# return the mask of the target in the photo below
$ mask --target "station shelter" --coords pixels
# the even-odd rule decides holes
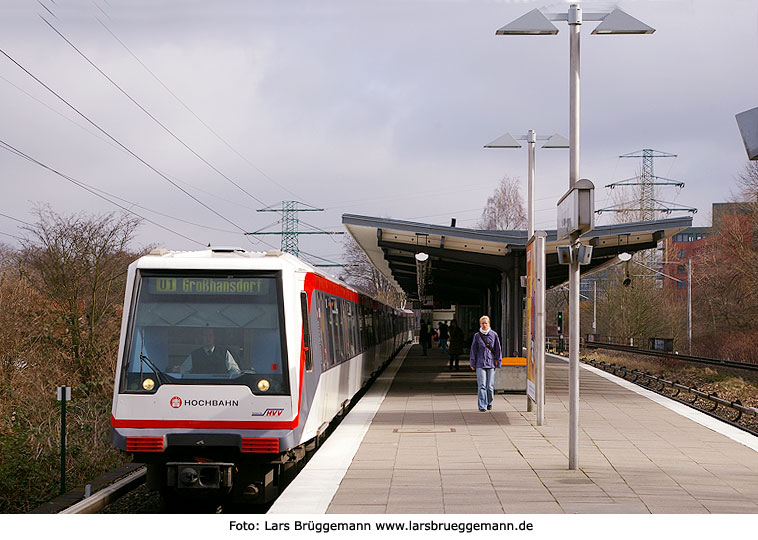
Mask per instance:
[[[439,306],[455,305],[459,324],[465,332],[478,327],[479,316],[486,314],[490,317],[492,328],[497,330],[501,337],[504,356],[522,356],[523,338],[523,311],[525,292],[521,279],[526,273],[527,230],[489,231],[427,224],[393,219],[344,214],[341,221],[378,271],[399,289],[403,290],[410,301],[421,305],[432,302]],[[669,219],[598,226],[581,238],[581,243],[593,247],[591,263],[581,266],[582,275],[597,271],[619,262],[617,255],[656,248],[660,242],[692,226],[692,217],[678,217]],[[568,239],[558,240],[555,230],[548,230],[546,241],[546,290],[567,282],[569,267],[558,263],[557,246],[568,244]]]

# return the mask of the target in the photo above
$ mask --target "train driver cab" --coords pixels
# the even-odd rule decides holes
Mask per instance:
[[[149,271],[138,271],[134,290],[135,300],[130,318],[119,393],[154,393],[160,385],[246,385],[255,394],[288,394],[290,390],[288,378],[286,344],[283,329],[283,312],[280,275],[276,272],[242,272],[231,275],[227,271],[222,274],[212,272],[192,273]]]

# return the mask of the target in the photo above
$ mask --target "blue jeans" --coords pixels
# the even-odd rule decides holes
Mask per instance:
[[[440,341],[440,348],[441,348],[443,353],[446,354],[447,352],[447,338],[440,338],[439,343]]]
[[[492,404],[494,393],[494,376],[495,368],[476,368],[476,373],[478,388],[478,407],[480,410],[485,409]]]

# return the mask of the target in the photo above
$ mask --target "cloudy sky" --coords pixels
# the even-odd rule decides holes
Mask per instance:
[[[562,22],[557,36],[495,37],[495,30],[534,8],[565,12],[569,4],[496,0],[42,0],[3,0],[0,9],[0,135],[3,187],[0,208],[0,241],[16,246],[23,221],[33,222],[35,205],[48,204],[59,213],[105,213],[127,207],[148,219],[139,230],[137,245],[152,243],[172,249],[192,249],[209,243],[261,249],[279,245],[279,236],[250,237],[242,232],[280,230],[278,214],[255,211],[291,199],[326,211],[301,213],[301,230],[340,231],[343,212],[448,225],[454,216],[459,226],[474,227],[486,200],[504,175],[519,176],[526,192],[527,150],[483,150],[483,145],[506,132],[568,135],[568,31]],[[595,182],[597,209],[615,204],[604,185],[637,175],[641,161],[617,156],[647,148],[678,155],[655,160],[655,174],[686,183],[685,189],[663,188],[658,197],[677,206],[696,207],[695,225],[710,225],[710,203],[729,199],[748,160],[733,115],[758,105],[758,1],[639,0],[619,2],[620,7],[657,30],[647,36],[591,36],[594,22],[583,25],[581,175]],[[555,203],[568,187],[568,151],[543,149],[537,152],[536,227],[555,229]],[[340,260],[340,237],[301,236],[300,246],[313,262]],[[614,4],[582,2],[584,12],[610,8]],[[8,150],[13,147],[38,163]]]

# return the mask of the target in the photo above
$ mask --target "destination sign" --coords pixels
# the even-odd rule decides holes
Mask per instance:
[[[204,294],[227,295],[263,295],[268,294],[270,279],[254,278],[220,278],[198,277],[149,277],[148,282],[148,290],[153,294]]]

